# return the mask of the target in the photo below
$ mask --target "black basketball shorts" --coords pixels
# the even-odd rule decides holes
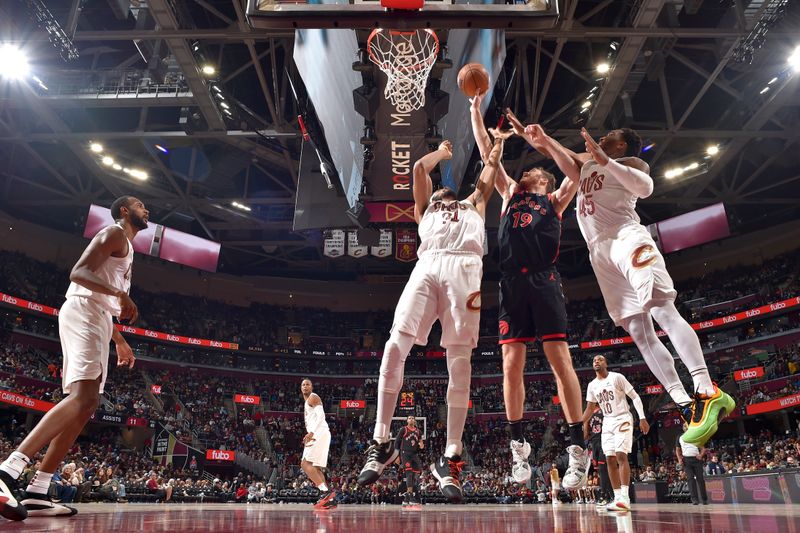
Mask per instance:
[[[401,458],[401,464],[402,470],[406,472],[410,471],[419,474],[421,473],[422,467],[420,458],[418,454],[413,455],[403,456]]]
[[[563,290],[559,273],[554,267],[543,271],[510,275],[504,274],[500,281],[499,344],[522,342],[531,342],[537,340],[542,342],[557,341],[567,341],[567,318]]]

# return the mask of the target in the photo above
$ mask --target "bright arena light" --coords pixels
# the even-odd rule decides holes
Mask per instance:
[[[99,153],[103,152],[103,148],[102,144],[95,142],[94,142],[90,144],[90,150],[95,153]]]
[[[603,62],[603,63],[598,64],[596,68],[597,73],[602,74],[604,74],[608,73],[610,69],[610,65],[607,63]]]
[[[111,166],[115,164],[115,163],[113,158],[109,156],[106,156],[102,158],[102,163],[107,166]]]
[[[788,61],[790,65],[795,71],[800,72],[800,45],[794,49],[793,53],[789,56]]]
[[[0,77],[12,79],[19,79],[25,77],[29,71],[29,66],[27,56],[22,50],[15,46],[10,44],[3,44],[0,48]]]
[[[585,101],[584,101],[581,106],[582,109],[586,109],[590,107],[591,105],[591,101],[587,101],[589,100]]]
[[[214,75],[216,72],[216,70],[214,66],[210,65],[206,65],[202,66],[202,73],[208,76]]]
[[[707,155],[712,156],[717,155],[719,152],[719,146],[717,145],[713,145],[708,147],[706,151]]]

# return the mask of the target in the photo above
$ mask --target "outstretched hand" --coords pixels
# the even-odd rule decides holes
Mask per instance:
[[[516,134],[514,130],[507,130],[503,131],[499,129],[495,128],[489,128],[489,132],[495,140],[500,139],[505,140]]]
[[[440,143],[438,150],[443,153],[439,155],[441,155],[443,160],[448,160],[452,158],[453,154],[453,148],[452,144],[449,140],[445,140]]]
[[[585,128],[581,128],[581,136],[584,138],[586,151],[591,155],[595,162],[603,166],[609,162],[610,158],[599,145],[590,135]]]
[[[473,97],[469,99],[470,105],[470,109],[480,111],[480,108],[484,94],[478,91]]]
[[[511,125],[516,135],[524,136],[525,134],[524,130],[525,128],[523,125],[511,110],[509,107],[504,110],[507,119]]]

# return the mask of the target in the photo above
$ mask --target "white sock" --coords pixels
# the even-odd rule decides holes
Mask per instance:
[[[657,336],[653,324],[652,318],[648,315],[638,315],[628,319],[624,325],[625,329],[629,333],[651,371],[669,394],[676,404],[683,405],[692,401],[682,384],[675,368],[674,360],[671,354]]]
[[[318,489],[323,492],[328,492],[329,490],[327,485],[324,481],[322,484],[318,485]]]
[[[40,470],[38,470],[26,489],[27,492],[34,492],[34,493],[47,495],[49,493],[50,485],[53,475],[53,473],[46,473]]]
[[[9,456],[0,466],[0,469],[9,475],[14,479],[18,479],[26,467],[30,462],[29,458],[20,452],[14,451]]]
[[[403,383],[405,361],[414,343],[414,336],[402,333],[395,329],[386,343],[380,369],[377,398],[376,424],[373,435],[373,439],[381,443],[388,442],[389,438],[391,420],[395,410],[399,393]]]
[[[691,373],[695,391],[700,394],[709,395],[714,395],[714,387],[707,368],[703,352],[697,334],[680,314],[672,301],[651,309],[651,313],[661,327],[667,334],[678,355]]]
[[[622,492],[621,488],[619,489],[612,489],[614,490],[614,494],[615,500],[618,499],[620,499]]]
[[[621,485],[621,493],[624,498],[629,498],[629,486],[627,485]]]

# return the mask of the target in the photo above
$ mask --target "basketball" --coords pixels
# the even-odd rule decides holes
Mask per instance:
[[[459,89],[470,99],[478,93],[486,93],[489,88],[489,75],[487,70],[482,64],[476,63],[470,63],[463,66],[459,72],[457,80]]]

